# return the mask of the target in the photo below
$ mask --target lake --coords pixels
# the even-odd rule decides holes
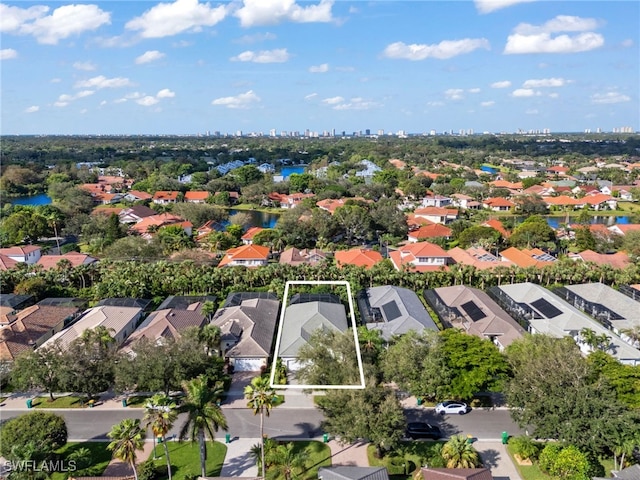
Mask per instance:
[[[25,205],[32,206],[47,205],[52,203],[52,199],[46,194],[42,193],[34,196],[19,197],[12,199],[10,203],[13,205]]]
[[[608,216],[604,215],[600,216],[591,216],[590,223],[593,224],[603,224],[607,226],[611,226],[617,224],[628,224],[632,222],[629,216]],[[573,224],[578,223],[578,216],[568,216],[570,217],[562,216],[563,217],[555,216],[546,216],[546,220],[549,226],[555,229],[559,228],[560,225],[567,224]],[[519,216],[515,218],[517,225],[526,219],[526,217]]]
[[[274,228],[279,218],[279,214],[265,212],[253,210],[243,210],[229,209],[229,216],[233,215],[237,213],[245,213],[249,215],[251,219],[250,226],[254,226],[266,228]]]

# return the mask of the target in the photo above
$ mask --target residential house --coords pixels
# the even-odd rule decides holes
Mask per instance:
[[[255,267],[267,265],[269,259],[270,251],[269,247],[250,244],[251,245],[244,245],[227,250],[225,254],[218,264],[218,267],[231,266],[236,266]]]
[[[640,464],[634,464],[630,466],[617,471],[611,472],[613,477],[593,477],[593,480],[640,480]]]
[[[507,261],[518,266],[523,268],[530,267],[535,267],[542,268],[558,260],[551,255],[537,248],[529,249],[519,249],[515,247],[510,247],[498,253],[503,261]]]
[[[158,344],[170,339],[176,340],[179,339],[184,331],[189,328],[201,328],[206,324],[206,320],[201,311],[201,303],[197,302],[184,309],[159,309],[151,313],[133,332],[128,338],[121,348],[123,352],[130,353],[137,342],[145,339],[156,344]]]
[[[219,327],[221,331],[221,347],[223,355],[233,367],[234,371],[246,371],[259,372],[264,370],[269,362],[280,305],[279,301],[273,293],[238,292],[230,294],[222,308],[218,310],[210,323]]]
[[[625,252],[618,252],[611,254],[603,254],[590,250],[586,250],[576,253],[569,253],[568,258],[578,261],[592,262],[598,264],[607,264],[615,268],[622,269],[631,264],[631,260]]]
[[[264,230],[265,229],[261,227],[257,227],[253,226],[255,227],[251,227],[242,235],[241,240],[244,245],[249,245],[253,243],[253,240],[254,236]]]
[[[0,327],[0,360],[7,361],[12,361],[23,352],[38,347],[74,320],[83,309],[75,307],[33,305],[8,316],[9,324]]]
[[[388,285],[368,288],[363,295],[359,295],[357,301],[359,310],[363,321],[369,330],[379,330],[383,338],[388,341],[394,336],[404,334],[412,330],[420,332],[426,329],[437,331],[439,329],[414,291],[404,288]]]
[[[294,208],[300,204],[303,200],[307,198],[311,198],[316,195],[312,193],[295,193],[287,195],[280,195],[280,207],[284,209],[290,209]]]
[[[366,202],[370,203],[372,201],[367,200],[362,197],[349,197],[351,198],[330,199],[326,199],[316,202],[316,206],[323,210],[327,211],[332,214],[335,213],[336,209],[346,205],[348,201],[355,201]]]
[[[457,193],[451,195],[451,205],[467,210],[468,209],[480,209],[481,204],[473,199],[473,197],[463,194]]]
[[[448,224],[454,221],[458,218],[458,209],[453,209],[434,207],[421,207],[423,208],[418,208],[413,212],[414,216],[428,220],[434,223]]]
[[[119,219],[121,224],[127,224],[136,223],[143,219],[158,214],[155,210],[143,205],[136,205],[131,207],[123,209],[119,212]]]
[[[27,307],[31,305],[35,302],[35,297],[32,295],[26,295],[7,293],[0,295],[0,306],[9,307],[13,310],[20,310]]]
[[[58,341],[64,349],[74,340],[80,337],[85,330],[97,328],[99,326],[105,327],[113,337],[117,346],[121,345],[134,330],[142,317],[143,313],[142,309],[138,307],[104,306],[97,306],[87,310],[83,313],[81,318],[70,326],[57,333],[44,343],[41,348]]]
[[[422,467],[420,480],[493,480],[493,477],[489,468],[436,468]],[[415,478],[418,479],[417,475]]]
[[[4,255],[15,262],[23,262],[27,264],[35,264],[41,258],[41,247],[33,245],[29,245],[25,246],[17,246],[0,248],[0,255]]]
[[[452,231],[450,228],[438,223],[435,224],[420,226],[417,230],[410,231],[408,234],[408,242],[418,242],[434,238],[442,237],[448,239],[452,236]]]
[[[444,324],[451,327],[460,329],[471,335],[490,340],[502,351],[513,342],[521,338],[527,331],[483,291],[478,289],[462,285],[438,288],[425,292],[425,298]]]
[[[318,480],[389,480],[388,470],[384,467],[368,467],[341,465],[328,467],[320,467],[318,470]]]
[[[131,231],[135,232],[142,236],[143,238],[150,239],[157,230],[162,227],[176,225],[182,227],[189,236],[192,234],[192,226],[191,222],[186,221],[180,217],[169,213],[162,213],[146,217],[130,227]]]
[[[582,204],[590,206],[593,210],[602,210],[606,209],[615,210],[617,207],[617,201],[613,196],[600,193],[593,193],[584,196],[581,200]]]
[[[41,265],[44,270],[48,270],[53,268],[57,268],[61,261],[69,263],[71,267],[76,267],[82,265],[86,265],[94,263],[98,261],[98,259],[89,255],[76,252],[69,252],[63,255],[44,255],[38,260],[37,265]]]
[[[484,200],[482,204],[484,208],[499,212],[504,211],[509,211],[516,206],[514,203],[507,199],[502,197],[492,197]]]
[[[344,332],[350,327],[345,307],[338,296],[324,294],[320,295],[311,294],[304,296],[294,295],[285,310],[280,331],[280,343],[277,348],[279,358],[282,358],[284,365],[290,370],[295,371],[301,366],[298,360],[298,351],[304,345],[308,344],[308,340],[317,330],[326,330],[336,332]]]
[[[422,207],[433,207],[444,208],[452,204],[452,198],[445,196],[428,192],[426,196],[422,200]]]
[[[523,190],[523,186],[522,182],[510,182],[506,180],[498,179],[490,182],[488,184],[495,188],[502,188],[510,190],[513,193],[519,193]]]
[[[500,220],[496,219],[489,219],[481,224],[481,226],[490,227],[499,232],[503,239],[508,239],[511,234],[504,226]]]
[[[569,167],[563,166],[553,166],[546,169],[546,173],[553,175],[564,176],[566,176],[570,170]]]
[[[8,256],[3,254],[0,254],[0,271],[4,271],[9,270],[15,267],[19,262]]]
[[[555,293],[572,305],[593,317],[633,347],[640,348],[640,341],[634,339],[626,333],[640,327],[640,308],[639,303],[621,292],[599,282],[593,282],[566,286],[556,289]]]
[[[360,170],[355,173],[355,177],[361,177],[365,179],[365,181],[370,181],[376,173],[382,170],[382,169],[372,162],[366,159],[359,163],[365,168],[362,170]]]
[[[389,253],[389,257],[397,270],[406,270],[420,272],[438,270],[446,267],[448,264],[453,263],[453,260],[447,252],[439,246],[435,244],[427,242],[418,242],[409,244]]]
[[[315,265],[326,261],[330,258],[329,254],[318,249],[302,249],[302,250],[292,247],[280,253],[279,263],[283,264],[287,264],[295,266],[304,264]]]
[[[599,335],[606,335],[609,339],[608,352],[623,364],[636,365],[640,364],[640,350],[634,348],[619,337],[596,321],[545,288],[536,284],[525,282],[526,283],[506,284],[490,288],[490,294],[515,318],[527,325],[529,333],[540,334],[546,334],[559,338],[568,336],[574,339],[583,353],[587,354],[593,350],[580,334],[585,329],[589,329]]]
[[[203,204],[207,202],[207,200],[210,196],[210,192],[206,191],[189,191],[184,194],[184,201],[190,203],[194,203]]]
[[[382,255],[378,252],[370,249],[355,248],[344,251],[335,251],[335,257],[336,263],[339,268],[345,265],[349,264],[366,268],[370,268],[377,263],[381,262],[383,259]]]
[[[213,295],[195,295],[181,296],[172,295],[165,298],[165,300],[158,306],[157,310],[167,309],[188,310],[200,310],[203,304],[207,302],[211,302],[215,303],[217,301],[217,297]]]
[[[180,194],[180,191],[158,191],[153,194],[152,200],[154,204],[167,204],[176,203]]]
[[[145,201],[152,200],[153,195],[149,194],[150,193],[134,190],[130,190],[124,195],[123,199],[130,202],[141,201]]]
[[[615,234],[621,235],[625,236],[628,232],[640,230],[640,224],[617,224],[607,228],[608,230]],[[3,249],[0,249],[1,254]]]
[[[470,247],[466,249],[462,249],[461,247],[454,247],[454,248],[447,251],[447,252],[456,264],[469,265],[481,270],[488,269],[492,269],[499,266],[508,266],[512,263],[507,260],[499,258],[481,247]]]

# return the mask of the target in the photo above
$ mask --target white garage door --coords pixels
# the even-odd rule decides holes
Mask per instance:
[[[234,371],[245,371],[256,372],[260,371],[263,364],[263,359],[247,358],[235,358],[233,361]]]

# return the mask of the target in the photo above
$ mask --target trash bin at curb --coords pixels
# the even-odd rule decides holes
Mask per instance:
[[[127,400],[128,399],[124,398],[122,400],[122,405],[123,407],[127,407]]]
[[[504,445],[508,444],[509,435],[508,432],[504,431],[502,433],[502,444]]]
[[[326,443],[329,441],[329,434],[325,433],[324,435],[323,433],[323,442]]]
[[[28,409],[31,409],[33,406],[33,400],[31,399],[27,399],[26,401],[26,405]]]
[[[466,440],[466,441],[468,444],[472,444],[473,442],[473,436],[470,434],[468,434]]]
[[[423,399],[419,397],[417,399],[417,405],[420,406],[422,405],[423,401]]]
[[[225,434],[225,443],[227,444],[231,443],[230,442],[231,437],[229,433]]]

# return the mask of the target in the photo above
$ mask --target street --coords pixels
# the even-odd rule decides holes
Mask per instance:
[[[508,410],[492,410],[476,409],[465,415],[450,415],[444,416],[436,415],[432,408],[414,407],[405,410],[407,421],[423,421],[438,425],[446,436],[457,434],[469,434],[478,439],[500,439],[503,431],[507,431],[511,436],[525,433],[513,423]],[[136,407],[110,410],[69,409],[56,411],[66,418],[69,440],[90,440],[105,439],[112,426],[125,418],[142,418],[144,411]],[[298,438],[303,439],[320,436],[323,432],[320,426],[322,415],[318,409],[307,409],[277,408],[272,410],[270,416],[265,419],[265,432],[269,437]],[[228,433],[234,438],[259,438],[260,418],[247,409],[241,408],[223,408],[229,427]],[[25,413],[25,410],[10,410],[0,409],[0,419],[4,420]],[[184,418],[181,414],[169,436],[177,435]],[[224,431],[218,434],[218,439],[224,439]]]

